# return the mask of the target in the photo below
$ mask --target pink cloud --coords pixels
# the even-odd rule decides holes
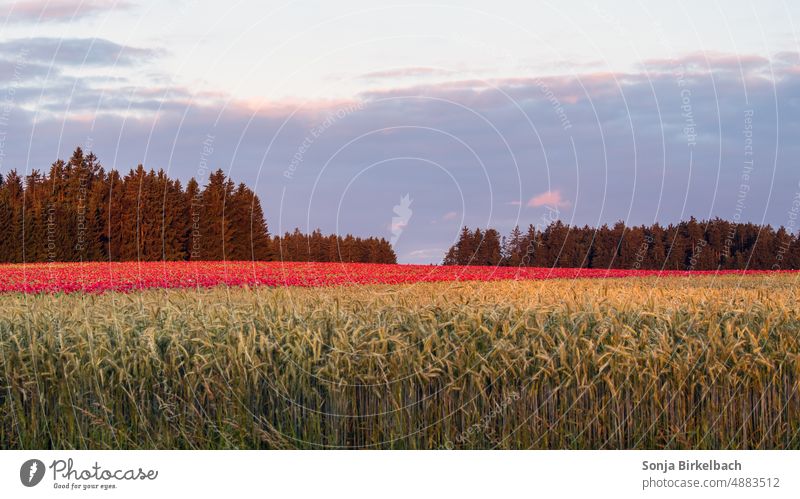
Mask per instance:
[[[547,191],[531,198],[526,205],[529,207],[535,207],[548,206],[558,208],[566,208],[572,205],[569,200],[563,199],[559,190],[553,190],[551,191]]]
[[[458,215],[458,213],[454,211],[452,211],[443,215],[442,220],[446,221],[455,219]]]
[[[128,9],[132,7],[131,3],[127,1],[99,0],[25,0],[14,3],[9,17],[10,20],[38,22],[55,21],[69,21],[106,11]]]
[[[675,71],[676,66],[682,65],[690,73],[701,73],[724,70],[737,72],[742,71],[746,73],[770,68],[771,60],[765,57],[753,54],[735,54],[710,51],[695,52],[676,59],[651,59],[644,61],[643,67],[649,70]]]

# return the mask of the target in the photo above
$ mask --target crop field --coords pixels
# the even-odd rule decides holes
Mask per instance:
[[[315,287],[244,286],[92,293],[7,293],[0,295],[0,448],[136,448],[157,449],[288,448],[513,449],[746,448],[769,449],[800,448],[800,318],[797,273],[754,275],[647,276],[612,279],[462,281]]]
[[[15,292],[35,293],[44,292],[81,292],[130,291],[157,288],[196,288],[220,286],[293,286],[305,287],[376,284],[403,284],[427,282],[520,280],[545,279],[607,278],[654,276],[747,275],[767,274],[771,272],[756,270],[685,271],[569,268],[450,266],[379,264],[295,262],[235,262],[217,261],[177,262],[121,262],[45,263],[0,265],[0,293]]]

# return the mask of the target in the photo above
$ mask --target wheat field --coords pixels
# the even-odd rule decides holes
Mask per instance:
[[[105,449],[350,448],[453,449],[629,449],[633,448],[800,449],[800,317],[797,275],[774,275],[439,283],[315,288],[219,288],[192,290],[151,290],[131,293],[0,295],[0,447],[7,449],[54,448]]]

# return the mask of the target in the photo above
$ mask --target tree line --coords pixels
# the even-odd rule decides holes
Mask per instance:
[[[210,174],[206,185],[202,186],[192,177],[183,188],[179,180],[169,178],[164,171],[145,170],[141,164],[124,175],[113,169],[106,172],[95,155],[77,148],[68,161],[56,160],[46,174],[36,170],[23,177],[14,170],[0,177],[0,263],[32,262],[226,260],[345,261],[383,263],[396,263],[396,257],[388,241],[384,239],[334,235],[324,237],[318,230],[307,236],[297,230],[282,237],[271,237],[258,196],[243,183],[237,185],[220,170]]]
[[[386,239],[376,237],[362,238],[348,234],[344,237],[336,235],[323,235],[318,228],[310,234],[305,234],[296,228],[292,233],[287,232],[281,237],[273,237],[273,247],[279,259],[295,261],[334,262],[389,263],[396,263],[396,256],[390,243]]]
[[[463,228],[456,243],[446,252],[443,265],[471,265],[592,268],[689,270],[745,269],[784,270],[800,268],[800,238],[783,227],[776,229],[768,225],[762,226],[750,223],[733,223],[718,218],[702,222],[692,218],[677,224],[628,227],[621,221],[612,226],[604,225],[600,228],[571,226],[557,220],[542,229],[530,225],[525,232],[516,226],[506,238],[493,228],[471,230],[467,227]]]

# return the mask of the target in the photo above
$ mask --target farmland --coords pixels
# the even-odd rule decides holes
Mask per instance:
[[[477,281],[639,277],[652,276],[753,275],[769,273],[761,270],[686,271],[568,268],[505,267],[487,266],[450,266],[298,262],[195,261],[191,262],[123,262],[47,263],[0,265],[0,293],[15,292],[33,293],[48,292],[80,292],[129,291],[156,288],[199,288],[219,286],[291,286],[304,287],[379,284],[403,284],[427,282]]]
[[[800,317],[797,273],[678,275],[561,269],[501,269],[299,264],[211,264],[200,266],[186,264],[113,265],[101,264],[8,267],[0,302],[0,448],[391,448],[414,449],[532,448],[603,449],[654,448],[800,448]]]

